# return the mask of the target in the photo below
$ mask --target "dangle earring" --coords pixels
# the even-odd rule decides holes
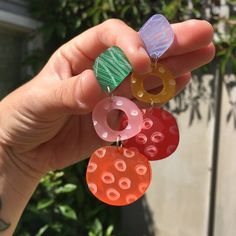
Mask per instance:
[[[131,90],[134,97],[145,103],[151,103],[151,108],[149,109],[143,110],[143,126],[141,132],[132,138],[125,141],[122,146],[135,149],[144,155],[150,160],[159,160],[167,157],[175,151],[179,142],[179,132],[176,120],[170,113],[162,108],[155,108],[153,104],[161,105],[173,98],[176,90],[176,82],[173,76],[168,69],[161,64],[158,60],[167,50],[171,45],[174,39],[174,34],[170,24],[164,16],[159,14],[156,14],[147,21],[139,31],[140,36],[145,45],[152,62],[152,71],[145,75],[140,75],[133,73],[131,77]],[[150,93],[144,89],[144,80],[151,76],[155,76],[162,80],[163,84],[163,89],[156,95]],[[121,123],[122,128],[126,126],[127,121],[124,117]]]
[[[146,47],[148,53],[152,61],[152,72],[144,76],[133,73],[131,76],[131,90],[134,97],[143,102],[152,104],[150,108],[141,110],[131,101],[125,97],[117,96],[113,96],[112,93],[119,85],[131,72],[132,68],[121,49],[117,47],[112,47],[103,52],[96,60],[94,66],[94,71],[97,79],[102,89],[110,95],[98,103],[94,109],[92,116],[94,127],[99,137],[104,140],[110,142],[116,142],[117,146],[107,146],[97,149],[92,155],[88,164],[86,176],[88,186],[90,190],[97,198],[106,203],[111,205],[120,206],[131,204],[138,199],[144,194],[151,182],[151,168],[148,160],[157,160],[165,158],[176,150],[179,140],[179,133],[177,124],[175,118],[168,112],[161,108],[155,108],[154,104],[161,105],[174,97],[176,89],[176,83],[174,78],[170,72],[158,60],[170,46],[174,39],[174,34],[170,25],[164,16],[157,14],[150,18],[139,31],[139,33]],[[161,78],[163,85],[163,89],[155,96],[144,89],[144,79],[150,75]],[[111,128],[108,124],[107,118],[108,113],[113,110],[121,110],[126,114],[121,120],[121,126],[122,130],[118,131]],[[118,145],[122,141],[122,146]]]
[[[102,53],[95,61],[94,70],[96,77],[102,89],[108,92],[110,96],[98,102],[94,109],[92,115],[93,124],[98,136],[102,139],[109,142],[116,142],[117,146],[105,146],[98,149],[93,153],[88,164],[86,176],[88,186],[91,192],[99,199],[107,204],[119,206],[130,204],[142,196],[150,184],[151,178],[151,167],[146,157],[142,154],[134,150],[125,147],[119,146],[120,142],[131,138],[138,134],[142,129],[143,119],[142,113],[135,103],[124,97],[112,95],[112,91],[116,89],[119,84],[127,77],[132,70],[132,68],[124,54],[118,47],[111,47]],[[113,110],[120,110],[124,112],[127,118],[127,126],[121,131],[114,130],[108,125],[107,116]]]

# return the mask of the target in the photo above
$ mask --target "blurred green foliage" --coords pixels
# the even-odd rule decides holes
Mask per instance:
[[[61,45],[65,42],[89,28],[94,26],[109,18],[118,18],[123,20],[134,29],[139,29],[144,22],[152,15],[156,13],[162,13],[168,18],[171,23],[192,17],[197,18],[201,17],[201,12],[197,9],[201,9],[201,0],[194,0],[195,9],[189,10],[187,9],[188,4],[188,0],[162,0],[158,1],[146,0],[70,0],[52,0],[48,1],[38,0],[28,0],[30,5],[30,10],[34,18],[43,22],[40,32],[42,33],[43,39],[43,46],[44,50],[35,50],[26,61],[31,63],[35,72],[37,72],[47,60],[49,56]]]
[[[204,10],[207,5],[207,1],[193,0],[191,4],[189,0],[162,0],[158,1],[148,0],[50,0],[46,1],[42,0],[28,0],[30,12],[34,18],[42,22],[42,26],[35,34],[42,34],[43,44],[41,48],[33,50],[24,63],[31,66],[32,70],[30,77],[37,73],[46,62],[51,54],[61,45],[65,42],[89,28],[109,18],[118,18],[123,20],[134,29],[139,29],[142,24],[152,15],[156,13],[164,14],[172,23],[184,20],[190,18],[205,18]],[[20,236],[29,236],[33,235],[38,236],[44,235],[77,236],[99,236],[122,235],[119,233],[120,215],[120,208],[107,206],[94,198],[87,189],[85,178],[85,173],[87,161],[83,162],[62,171],[51,172],[42,179],[27,208],[16,231],[15,235]],[[209,20],[217,26],[219,21],[225,21],[227,24],[226,35],[216,31],[217,39],[217,43],[219,63],[221,73],[225,72],[226,66],[231,66],[236,71],[236,60],[235,55],[236,41],[236,25],[232,23],[234,19],[222,19],[213,15]],[[181,99],[177,98],[181,104]]]
[[[26,209],[15,233],[18,236],[29,236],[33,235],[38,236],[45,235],[82,236],[86,235],[91,236],[111,236],[115,227],[119,224],[120,215],[119,208],[112,207],[102,203],[93,197],[88,190],[86,185],[85,174],[87,161],[84,161],[79,164],[62,171],[51,172],[42,178],[39,185]]]

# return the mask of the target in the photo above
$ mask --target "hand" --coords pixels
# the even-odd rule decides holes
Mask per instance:
[[[110,46],[118,46],[124,51],[136,73],[147,73],[150,69],[150,60],[137,33],[119,20],[109,20],[86,31],[58,49],[52,56],[47,64],[36,77],[9,95],[0,102],[0,200],[1,204],[0,219],[0,227],[1,235],[12,235],[22,212],[39,181],[40,177],[48,171],[63,168],[79,161],[87,157],[97,148],[106,144],[95,133],[91,119],[91,112],[97,102],[105,96],[102,92],[92,70],[93,63],[97,56]],[[213,31],[211,25],[204,21],[191,20],[182,23],[174,24],[175,39],[173,44],[161,60],[169,69],[176,78],[177,88],[177,93],[183,89],[190,79],[190,71],[212,60],[215,50],[212,41]],[[114,93],[123,96],[132,97],[129,91],[129,81],[125,80]],[[148,84],[148,90],[160,88],[161,82],[157,80]]]
[[[91,119],[91,111],[99,100],[105,96],[101,90],[92,70],[93,63],[97,56],[109,47],[116,45],[122,49],[128,58],[135,72],[144,73],[150,71],[150,60],[137,33],[120,20],[111,19],[86,31],[61,47],[55,52],[40,73],[33,79],[9,95],[0,102],[0,144],[9,157],[9,161],[14,163],[19,171],[30,177],[39,177],[48,171],[63,168],[79,161],[87,157],[97,148],[105,144],[96,134]],[[177,86],[177,93],[183,89],[190,79],[190,71],[207,63],[213,59],[215,50],[212,42],[213,30],[210,24],[205,21],[190,20],[185,22],[172,25],[175,35],[174,43],[168,51],[162,58],[162,63],[167,66],[176,78]],[[131,97],[128,87],[127,79],[115,93],[124,96]],[[160,81],[156,84],[150,84],[149,89],[158,88]]]

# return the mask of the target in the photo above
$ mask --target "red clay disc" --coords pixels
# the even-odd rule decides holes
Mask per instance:
[[[176,149],[178,145],[179,141],[179,131],[177,123],[173,115],[161,108],[153,108],[149,110],[143,110],[143,125],[142,129],[139,134],[129,139],[123,141],[123,146],[127,148],[133,149],[138,151],[147,157],[150,161],[155,160],[159,160],[167,157],[173,153]],[[126,127],[127,123],[127,118],[123,117],[121,121],[121,128]]]
[[[113,146],[108,146],[97,149],[93,154],[90,159],[87,169],[86,177],[88,186],[91,192],[100,200],[108,204],[118,206],[122,206],[127,205],[132,203],[138,199],[144,194],[150,183],[151,179],[151,168],[147,158],[138,152],[125,148]]]

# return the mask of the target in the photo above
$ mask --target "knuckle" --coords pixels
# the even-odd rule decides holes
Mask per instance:
[[[123,21],[118,19],[113,18],[105,21],[100,25],[98,33],[98,37],[100,40],[102,42],[107,45],[107,44],[111,44],[116,45],[117,36],[117,32],[119,32],[122,30],[124,30],[124,26],[126,26],[126,25]]]
[[[68,100],[69,96],[69,92],[67,87],[65,86],[57,86],[55,89],[55,98],[59,106],[63,108],[64,110],[69,112],[71,109],[71,107]]]
[[[109,19],[103,22],[103,25],[109,28],[111,27],[115,27],[126,24],[121,20],[116,18],[112,18],[110,19]]]

